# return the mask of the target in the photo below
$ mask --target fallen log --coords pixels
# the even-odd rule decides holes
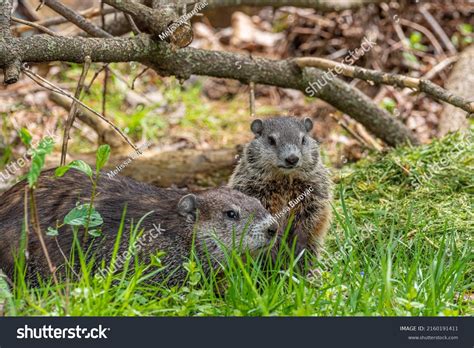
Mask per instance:
[[[224,149],[208,150],[204,151],[192,149],[185,149],[174,151],[145,150],[141,156],[134,153],[124,156],[112,157],[105,169],[112,175],[116,174],[133,178],[139,181],[163,187],[169,187],[173,186],[194,188],[213,187],[225,184],[237,162],[238,148],[226,148]],[[75,154],[67,157],[67,162],[78,159],[83,160],[91,166],[95,166],[95,153],[89,154]],[[47,159],[46,168],[58,167],[60,154],[54,154]]]

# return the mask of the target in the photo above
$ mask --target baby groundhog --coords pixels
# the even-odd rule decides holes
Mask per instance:
[[[157,252],[162,251],[166,253],[161,260],[166,269],[155,276],[153,280],[164,281],[170,285],[180,284],[187,277],[182,265],[189,257],[194,243],[194,249],[206,272],[224,260],[226,249],[254,253],[268,245],[277,231],[277,226],[258,200],[228,188],[215,189],[194,194],[187,194],[180,190],[158,188],[123,177],[117,176],[112,178],[102,175],[98,181],[97,195],[93,206],[102,215],[101,236],[84,238],[84,229],[79,230],[77,240],[84,244],[82,250],[89,250],[88,259],[94,258],[97,267],[105,259],[108,271],[120,270],[129,257],[133,264],[135,255],[141,260],[148,263]],[[56,227],[78,202],[89,203],[91,195],[91,184],[87,176],[73,169],[61,178],[56,178],[52,169],[41,174],[35,196],[37,203],[41,230],[45,233],[49,227]],[[27,183],[22,181],[0,196],[0,267],[11,279],[14,273],[14,256],[18,252],[24,213],[24,194]],[[74,239],[71,225],[59,227],[59,234],[55,237],[43,235],[52,261],[62,274],[66,263],[65,254],[69,257]],[[32,283],[36,283],[35,276],[39,274],[45,277],[50,273],[39,241],[30,224],[28,240],[27,276]],[[111,256],[123,214],[126,207],[126,217],[117,260],[110,266]],[[144,231],[133,246],[136,251],[130,250],[131,225],[136,226],[143,217],[139,229]]]
[[[257,119],[252,122],[251,129],[256,138],[246,145],[241,158],[230,180],[229,186],[261,201],[279,223],[280,227],[279,239],[287,227],[289,218],[293,213],[294,219],[288,237],[289,247],[294,241],[296,256],[305,248],[311,253],[316,254],[330,225],[331,215],[331,182],[328,171],[321,161],[319,143],[309,135],[314,125],[309,117],[302,120],[290,117],[277,117],[264,120]],[[275,256],[278,251],[279,243],[277,243],[271,253]]]

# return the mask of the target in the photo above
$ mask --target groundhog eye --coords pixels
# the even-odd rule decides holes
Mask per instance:
[[[305,145],[307,141],[305,136],[303,136],[301,141],[302,145]]]
[[[239,218],[239,216],[238,212],[237,212],[233,210],[228,210],[230,211],[225,212],[226,216],[231,219],[236,220],[240,219]]]
[[[269,136],[268,139],[270,145],[275,146],[276,146],[276,141],[274,137],[273,136]]]

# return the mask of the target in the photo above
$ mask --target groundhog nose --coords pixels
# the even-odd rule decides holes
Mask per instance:
[[[293,154],[293,155],[288,156],[285,160],[286,164],[290,166],[294,166],[299,162],[299,158],[298,156]]]
[[[278,225],[276,223],[272,225],[267,229],[267,233],[270,238],[274,237],[276,234],[278,229]]]

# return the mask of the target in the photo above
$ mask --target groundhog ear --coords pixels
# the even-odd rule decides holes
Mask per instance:
[[[311,131],[313,127],[313,123],[312,119],[311,119],[307,117],[303,120],[304,126],[307,132],[310,132]]]
[[[182,216],[186,217],[190,215],[194,216],[196,215],[197,205],[197,199],[195,195],[193,194],[190,194],[183,196],[180,200],[178,204],[178,213]]]
[[[255,119],[251,124],[251,131],[256,135],[261,135],[263,131],[263,121],[260,119]]]

